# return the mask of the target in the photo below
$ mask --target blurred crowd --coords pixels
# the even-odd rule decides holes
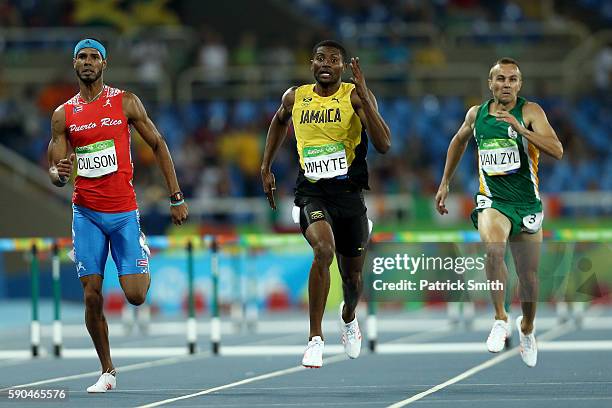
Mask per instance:
[[[183,188],[188,197],[246,197],[260,195],[259,167],[268,125],[280,102],[281,89],[277,99],[202,102],[185,105],[147,106],[150,114],[165,137],[173,154]],[[370,151],[372,186],[379,193],[411,193],[432,194],[437,187],[449,141],[462,121],[470,102],[456,97],[443,98],[427,95],[420,99],[396,98],[379,98],[379,109],[392,130],[393,142],[391,151],[385,157]],[[612,123],[609,109],[594,97],[585,97],[574,104],[544,95],[526,95],[542,105],[565,148],[566,155],[562,161],[555,163],[543,154],[540,169],[543,192],[599,190],[612,190],[612,146],[609,133]],[[32,95],[26,95],[17,103],[9,96],[0,94],[0,131],[3,143],[44,167],[46,147],[49,139],[49,117],[54,105],[47,103],[58,95],[71,96],[75,91],[75,87],[66,85],[65,89],[50,87]],[[280,194],[290,194],[298,167],[294,140],[291,134],[277,157],[275,167]],[[160,177],[150,150],[138,137],[134,137],[134,155],[137,184],[155,189],[162,185],[154,180]],[[473,192],[477,189],[476,158],[472,144],[455,177],[455,191]],[[150,190],[144,198],[157,199],[164,191]]]
[[[188,197],[251,197],[261,195],[259,168],[268,126],[286,87],[279,85],[274,97],[204,100],[187,103],[161,103],[143,98],[150,115],[166,139],[173,155],[183,190]],[[370,149],[371,187],[378,193],[408,193],[430,195],[434,193],[442,172],[448,143],[472,104],[478,103],[479,89],[473,97],[440,97],[429,93],[415,99],[403,96],[379,97],[379,109],[392,130],[392,149],[382,157]],[[550,94],[523,95],[542,105],[565,148],[565,158],[558,163],[543,155],[540,170],[541,190],[545,192],[612,190],[612,157],[610,101],[612,62],[612,47],[608,44],[595,57],[595,92],[572,102]],[[528,1],[493,2],[473,0],[397,1],[365,0],[294,0],[294,5],[327,26],[336,27],[339,38],[350,38],[357,26],[379,23],[392,26],[394,21],[447,23],[454,19],[468,22],[478,29],[494,22],[509,24],[538,17],[538,8]],[[200,38],[196,47],[186,51],[183,60],[171,56],[178,50],[153,40],[141,42],[130,48],[129,64],[144,81],[159,82],[162,73],[191,66],[204,68],[209,82],[224,83],[227,67],[240,66],[307,64],[315,37],[298,33],[295,38],[262,42],[254,32],[245,32],[232,44],[219,32],[207,28],[199,30]],[[4,84],[0,69],[0,142],[46,169],[46,150],[49,138],[51,112],[78,91],[73,74],[53,78],[44,86],[30,85],[14,90]],[[118,2],[99,2],[91,0],[58,1],[56,7],[48,7],[47,2],[35,0],[23,1],[0,0],[0,26],[104,23],[120,26],[125,16],[136,15],[143,21],[173,24],[180,18],[170,7],[173,3],[161,0],[122,2],[125,7],[117,8]],[[360,43],[360,54],[368,64],[445,64],[444,52],[434,47],[413,48],[390,30],[384,42]],[[135,184],[141,202],[155,202],[166,195],[152,152],[139,137],[134,137]],[[294,139],[291,134],[278,155],[274,165],[280,195],[291,195],[298,166]],[[472,142],[455,176],[453,191],[471,193],[477,190],[476,153]],[[580,4],[610,18],[609,2],[580,0]]]
[[[355,35],[356,28],[368,24],[386,24],[390,26],[397,23],[431,23],[441,27],[461,23],[472,27],[476,30],[486,30],[489,23],[500,23],[507,26],[524,21],[540,21],[545,18],[552,18],[550,14],[561,13],[567,16],[574,14],[590,15],[609,23],[612,19],[612,3],[605,0],[590,0],[539,2],[527,0],[504,0],[498,1],[476,0],[434,0],[430,1],[414,0],[291,0],[297,5],[326,25],[332,27],[337,27],[339,34],[349,37]]]
[[[114,27],[127,32],[135,27],[161,25],[176,25],[180,23],[180,18],[171,6],[176,1],[162,0],[107,0],[103,1],[95,0],[0,0],[0,27],[51,27],[58,26],[62,27],[77,26],[101,26]]]

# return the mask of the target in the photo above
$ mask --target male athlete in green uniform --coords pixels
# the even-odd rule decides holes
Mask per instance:
[[[543,214],[539,191],[537,171],[540,151],[560,160],[563,154],[563,148],[541,107],[518,96],[522,83],[522,76],[517,62],[510,58],[502,58],[490,69],[488,84],[494,98],[479,106],[473,106],[468,110],[464,122],[452,139],[448,149],[444,173],[435,199],[438,212],[444,214],[448,213],[445,204],[450,181],[472,134],[477,142],[479,157],[478,164],[480,187],[475,197],[476,207],[471,216],[473,222],[486,246],[486,274],[488,279],[506,282],[507,268],[504,262],[504,255],[507,241],[511,241],[511,249],[519,280],[521,305],[523,314],[515,320],[519,331],[521,356],[526,365],[533,368],[537,361],[537,349],[534,324],[538,287],[537,271],[539,262]],[[495,353],[502,350],[506,339],[511,332],[508,316],[504,308],[504,290],[491,292],[495,311],[495,321],[487,341],[488,350]]]
[[[355,358],[360,354],[361,336],[355,312],[362,289],[362,271],[369,234],[369,226],[362,190],[369,188],[366,156],[369,136],[377,152],[384,153],[390,148],[390,130],[378,112],[376,99],[367,87],[357,58],[351,58],[350,65],[353,74],[352,83],[342,83],[342,75],[347,64],[346,52],[342,44],[328,40],[314,46],[311,67],[316,83],[289,88],[283,96],[281,105],[270,123],[261,170],[263,187],[272,208],[276,208],[274,199],[275,181],[270,168],[275,155],[285,138],[292,118],[300,161],[300,168],[296,185],[294,216],[313,250],[314,258],[310,272],[308,290],[309,296],[310,330],[309,342],[302,363],[305,367],[316,368],[321,367],[324,344],[321,323],[330,284],[329,269],[335,253],[343,283],[344,300],[340,312],[342,339],[348,357]]]

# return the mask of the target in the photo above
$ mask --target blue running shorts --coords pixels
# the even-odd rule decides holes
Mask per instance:
[[[149,273],[148,251],[140,227],[138,210],[115,213],[98,212],[84,207],[73,204],[73,213],[72,234],[74,250],[74,259],[78,278],[93,274],[104,276],[105,265],[108,257],[109,247],[119,275]]]

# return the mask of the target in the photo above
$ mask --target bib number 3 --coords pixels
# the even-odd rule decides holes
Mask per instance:
[[[522,224],[522,229],[523,231],[531,234],[535,233],[539,231],[542,225],[543,219],[543,212],[540,212],[532,214],[523,217]]]

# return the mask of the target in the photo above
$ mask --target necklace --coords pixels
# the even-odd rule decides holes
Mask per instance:
[[[105,88],[105,86],[103,85],[99,93],[89,101],[85,101],[85,100],[82,96],[80,92],[79,91],[79,96],[84,102],[86,104],[90,103],[96,100],[101,94]]]

